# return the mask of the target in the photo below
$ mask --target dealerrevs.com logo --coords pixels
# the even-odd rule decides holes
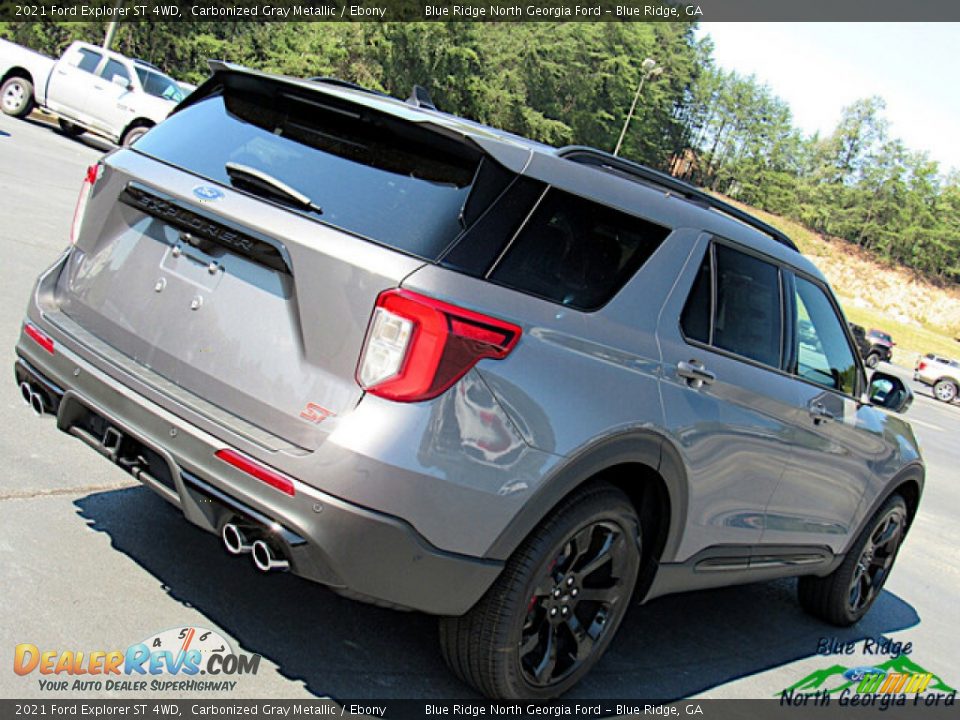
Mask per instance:
[[[121,650],[106,650],[46,649],[30,643],[17,644],[14,655],[14,672],[23,677],[36,676],[40,689],[46,691],[119,691],[140,692],[147,691],[213,692],[234,690],[238,682],[234,677],[257,674],[261,655],[236,653],[225,639],[214,631],[196,627],[181,627],[161,632]]]

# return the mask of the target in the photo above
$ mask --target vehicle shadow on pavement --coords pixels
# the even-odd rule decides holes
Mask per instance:
[[[45,117],[41,120],[35,116],[20,119],[22,121],[39,128],[47,129],[59,136],[101,152],[108,152],[116,147],[107,139],[88,133],[77,136],[71,136],[63,132],[57,125],[56,120],[51,117]]]
[[[88,494],[74,503],[93,530],[109,534],[113,546],[156,577],[171,597],[201,613],[239,640],[243,652],[257,653],[276,664],[284,677],[303,682],[310,693],[344,699],[468,699],[477,695],[451,675],[440,657],[435,618],[418,613],[395,612],[342,598],[320,586],[286,574],[262,575],[248,559],[227,556],[218,538],[189,525],[177,510],[143,487]],[[579,698],[609,698],[676,699],[702,692],[721,684],[813,655],[820,637],[838,637],[843,641],[884,635],[919,623],[914,607],[885,591],[865,620],[852,629],[836,629],[804,615],[795,600],[795,582],[789,580],[677,595],[631,610],[606,656],[572,693]],[[783,688],[769,687],[758,691],[761,696],[773,695]]]

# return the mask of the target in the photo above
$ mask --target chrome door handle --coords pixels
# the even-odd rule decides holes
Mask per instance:
[[[716,379],[715,374],[707,370],[702,363],[695,360],[690,360],[689,362],[683,361],[678,362],[677,367],[677,375],[686,380],[689,386],[696,389],[704,385],[713,383]]]
[[[818,401],[811,404],[808,409],[811,416],[815,424],[820,424],[830,422],[835,420],[835,415],[826,409],[823,403]]]

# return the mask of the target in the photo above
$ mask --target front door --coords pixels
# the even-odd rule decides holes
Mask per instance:
[[[768,508],[763,543],[829,546],[835,553],[843,551],[851,538],[861,502],[871,480],[887,461],[895,461],[883,439],[883,418],[880,410],[858,402],[865,380],[840,314],[826,289],[817,280],[787,274],[787,307],[794,320],[790,325],[797,328],[788,346],[788,370],[796,376],[799,399],[795,416],[796,438],[793,456]]]

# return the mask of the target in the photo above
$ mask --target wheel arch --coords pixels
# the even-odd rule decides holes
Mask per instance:
[[[126,125],[120,134],[118,141],[122,143],[127,134],[134,129],[140,127],[151,128],[155,126],[156,122],[144,116],[139,116]]]
[[[5,84],[11,77],[19,77],[28,80],[34,87],[34,92],[36,92],[36,84],[32,75],[29,70],[21,66],[12,66],[0,79],[0,85]]]
[[[650,585],[662,557],[678,546],[687,507],[687,492],[685,475],[679,454],[665,438],[651,431],[638,430],[603,439],[578,453],[545,480],[490,548],[486,556],[498,559],[507,559],[529,534],[566,498],[587,483],[601,481],[608,482],[624,492],[634,505],[641,523],[642,539],[641,568],[637,591],[642,595]]]
[[[917,512],[922,494],[925,477],[925,469],[922,463],[916,461],[906,466],[889,481],[882,492],[878,494],[864,515],[855,533],[851,534],[851,546],[856,540],[881,506],[894,494],[900,494],[906,503],[908,514],[907,531],[911,527]],[[849,545],[845,550],[844,554],[850,550]]]

